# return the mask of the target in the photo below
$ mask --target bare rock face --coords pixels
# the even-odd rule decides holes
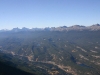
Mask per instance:
[[[24,27],[21,29],[17,27],[18,28],[14,28],[11,30],[6,29],[5,31],[5,29],[1,30],[0,31],[1,32],[5,32],[9,31],[14,32],[22,32],[27,31],[25,32],[32,31],[73,31],[73,30],[77,31],[81,31],[85,30],[94,31],[100,30],[100,24],[93,24],[95,25],[88,26],[78,25],[74,25],[69,27],[65,26],[56,27],[52,27],[40,28],[33,28],[31,29]]]
[[[100,30],[100,24],[97,24],[93,25],[87,28],[91,29],[89,30],[95,30],[93,31],[98,30]]]
[[[75,25],[68,27],[64,26],[55,28],[56,29],[50,29],[53,31],[69,31],[74,30],[81,31],[85,30],[94,31],[100,30],[100,24],[95,24],[91,26],[85,26],[79,25]]]

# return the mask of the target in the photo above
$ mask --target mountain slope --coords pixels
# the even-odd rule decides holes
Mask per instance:
[[[0,75],[34,75],[36,74],[32,74],[18,69],[14,67],[9,66],[1,62],[0,63]]]
[[[41,73],[42,72],[44,71],[46,72],[50,74],[50,75],[54,74],[55,75],[71,75],[69,74],[76,75],[100,75],[100,71],[99,73],[100,67],[100,60],[99,62],[100,56],[100,34],[99,36],[100,31],[91,31],[87,30],[81,31],[71,30],[73,31],[42,31],[30,32],[32,31],[26,32],[12,32],[0,33],[1,37],[0,35],[0,49],[3,53],[7,53],[12,55],[13,58],[10,60],[14,61],[13,60],[15,57],[20,59],[20,60],[28,63],[28,65],[26,67],[32,72],[33,68],[32,70],[33,65],[36,65],[34,66],[42,69]]]

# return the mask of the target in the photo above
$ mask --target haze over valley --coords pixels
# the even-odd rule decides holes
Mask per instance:
[[[28,29],[24,27],[25,28],[21,29],[15,28],[9,31],[4,30],[0,30],[0,56],[1,62],[17,68],[30,73],[34,75],[34,74],[37,75],[100,75],[100,71],[99,73],[100,67],[100,60],[99,62],[100,56],[100,25],[98,24],[96,24],[89,27],[88,27],[77,25],[70,27],[63,26],[61,27],[53,28],[35,29]]]

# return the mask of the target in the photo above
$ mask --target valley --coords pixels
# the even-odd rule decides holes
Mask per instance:
[[[65,30],[59,31],[60,30],[48,31],[22,31],[16,32],[10,31],[4,32],[0,32],[0,55],[1,53],[0,57],[5,61],[14,62],[12,63],[17,65],[14,67],[16,67],[22,70],[39,75],[39,74],[44,75],[100,75],[100,71],[99,73],[100,67],[100,30],[92,30],[94,31],[88,30],[74,30],[68,31],[64,29]]]

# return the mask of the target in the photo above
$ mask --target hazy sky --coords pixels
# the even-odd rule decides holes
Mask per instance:
[[[100,0],[0,0],[0,29],[12,29],[14,27],[20,27],[18,28],[25,27],[31,28],[38,27],[56,27],[65,25],[67,26],[71,26],[76,24],[88,26],[93,24],[100,23]]]

